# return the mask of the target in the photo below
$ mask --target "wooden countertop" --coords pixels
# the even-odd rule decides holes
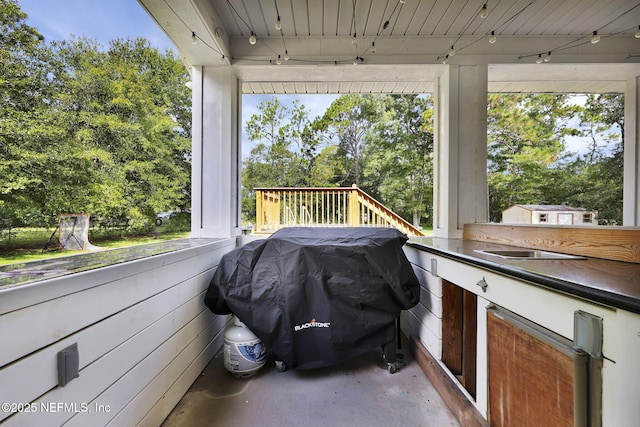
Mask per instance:
[[[570,294],[613,307],[640,314],[640,264],[595,258],[559,260],[529,260],[505,259],[479,253],[474,250],[496,250],[515,249],[514,246],[470,240],[437,238],[431,237],[412,237],[406,245],[455,260],[480,267],[534,283],[541,286]]]

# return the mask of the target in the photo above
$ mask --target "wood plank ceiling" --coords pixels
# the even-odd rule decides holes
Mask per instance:
[[[277,0],[257,2],[253,0],[209,0],[219,14],[230,37],[249,37],[252,31],[259,37],[279,37],[281,33],[286,37],[351,37],[355,32],[357,36],[368,37],[384,35],[391,37],[423,36],[485,36],[494,30],[498,36],[590,36],[594,30],[604,35],[623,34],[632,35],[637,31],[639,14],[637,2],[625,0],[602,1],[598,0],[440,0],[430,1],[408,0],[404,1],[388,0]],[[283,24],[281,30],[276,30],[275,23],[279,15]],[[488,11],[485,20],[479,16],[484,7]]]
[[[244,93],[348,93],[363,92],[420,93],[433,91],[434,67],[448,64],[519,64],[548,66],[552,64],[616,64],[624,66],[620,76],[611,72],[611,78],[597,84],[598,91],[617,91],[626,77],[640,61],[640,39],[634,36],[640,29],[640,2],[625,0],[274,0],[139,0],[175,42],[187,62],[202,65],[232,65],[242,79]],[[522,91],[524,87],[546,89],[533,81],[540,81],[540,68],[527,72],[522,76],[503,76],[500,66],[492,68],[495,77],[490,84],[490,89]],[[589,72],[581,69],[573,74],[578,82],[572,87],[562,84],[568,90],[583,90],[589,87],[587,81],[602,81],[601,77],[581,78]],[[597,44],[590,42],[595,31],[601,39]],[[248,41],[252,34],[257,39],[253,44]],[[428,76],[415,78],[421,71]]]

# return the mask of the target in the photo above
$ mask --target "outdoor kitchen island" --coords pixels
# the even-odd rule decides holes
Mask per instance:
[[[636,362],[640,349],[640,264],[637,260],[640,229],[621,227],[614,230],[595,227],[557,227],[549,228],[475,224],[465,228],[464,239],[412,238],[407,244],[406,251],[422,286],[420,303],[403,317],[403,329],[409,333],[415,348],[415,357],[463,425],[577,425],[606,426],[639,425],[640,413],[637,397],[640,393],[640,365]],[[613,259],[595,258],[592,254]]]

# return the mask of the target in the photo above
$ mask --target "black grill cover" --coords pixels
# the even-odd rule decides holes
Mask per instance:
[[[408,237],[393,228],[314,228],[301,227],[282,229],[266,239],[251,242],[224,255],[209,286],[204,303],[216,314],[234,314],[266,344],[277,360],[282,360],[289,368],[308,369],[336,364],[358,356],[375,347],[393,341],[395,336],[395,321],[401,310],[411,308],[419,301],[419,283],[402,249]]]

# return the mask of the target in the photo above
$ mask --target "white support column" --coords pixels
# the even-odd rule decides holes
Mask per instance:
[[[640,113],[640,76],[627,81],[625,95],[624,116],[624,179],[623,202],[623,226],[636,226],[640,225]]]
[[[240,144],[238,136],[240,101],[238,80],[229,67],[194,67],[192,72],[193,84],[192,155],[192,218],[191,237],[221,237],[226,238],[240,234]]]
[[[464,224],[486,222],[488,218],[487,185],[487,112],[487,85],[488,67],[484,65],[448,65],[437,81],[436,98],[434,197],[434,237],[461,238]]]

